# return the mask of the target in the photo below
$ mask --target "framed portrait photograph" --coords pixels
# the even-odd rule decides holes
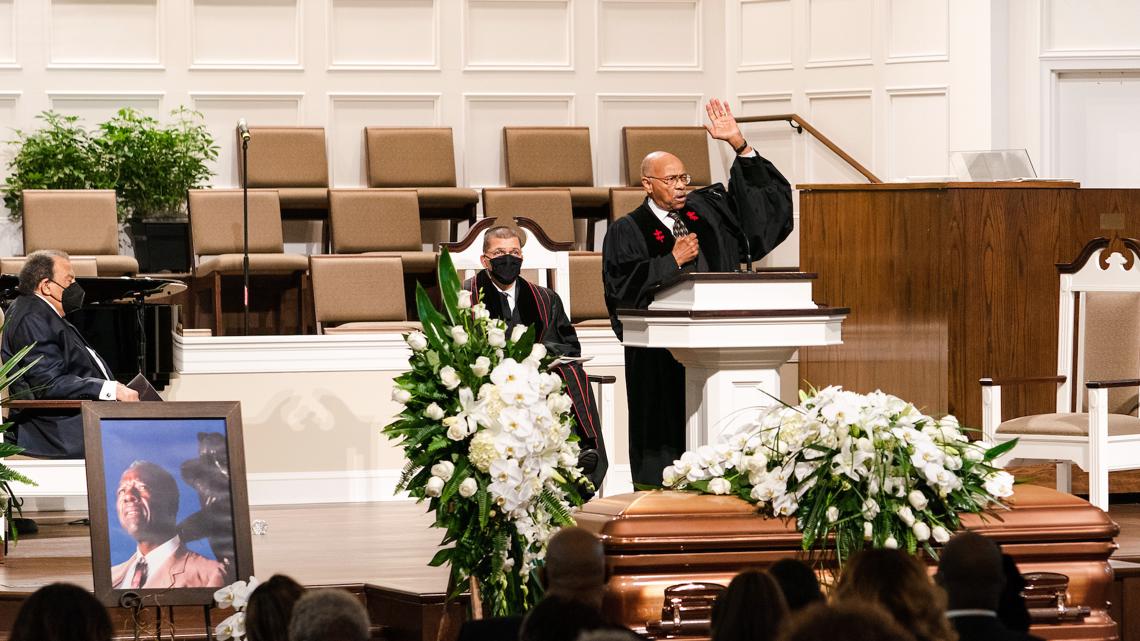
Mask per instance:
[[[248,502],[239,402],[228,402],[199,402],[83,403],[83,414],[94,587],[97,598],[110,607],[139,602],[143,605],[211,605],[216,589],[253,575]]]

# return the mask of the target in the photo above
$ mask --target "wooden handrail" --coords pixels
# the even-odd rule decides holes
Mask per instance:
[[[773,122],[786,121],[800,133],[806,130],[830,150],[867,178],[872,183],[882,183],[883,181],[876,176],[813,126],[797,114],[777,114],[771,115],[736,117],[737,123]]]

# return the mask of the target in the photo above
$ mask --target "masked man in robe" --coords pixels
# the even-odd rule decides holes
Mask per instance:
[[[481,261],[485,269],[464,283],[464,289],[478,295],[479,300],[485,305],[491,317],[504,320],[508,326],[508,336],[516,325],[535,326],[535,343],[542,343],[549,353],[558,356],[578,357],[582,354],[579,341],[558,294],[551,289],[533,284],[519,276],[523,262],[519,231],[509,226],[494,226],[485,233]],[[583,366],[576,361],[550,367],[550,371],[561,377],[565,384],[564,392],[571,398],[581,453],[578,465],[598,489],[608,467],[597,408]]]
[[[710,122],[705,126],[712,138],[726,142],[736,152],[727,189],[720,183],[689,192],[690,177],[680,159],[664,150],[648,154],[641,164],[641,182],[648,196],[642,206],[615,222],[605,236],[603,248],[603,281],[611,324],[620,341],[623,336],[618,309],[648,309],[655,290],[675,280],[684,272],[731,272],[766,255],[791,233],[793,226],[790,184],[770,162],[762,157],[746,142],[727,104],[714,98],[705,106]],[[624,347],[628,406],[629,452],[634,483],[661,486],[661,472],[685,451],[685,369],[667,349]]]

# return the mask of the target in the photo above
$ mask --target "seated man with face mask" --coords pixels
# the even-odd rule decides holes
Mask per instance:
[[[485,233],[481,260],[484,270],[464,283],[464,287],[484,303],[491,317],[504,320],[510,333],[516,325],[535,326],[535,343],[542,343],[551,355],[580,357],[581,348],[575,331],[557,293],[548,288],[533,284],[519,276],[523,262],[520,233],[512,227],[494,226]],[[570,362],[551,367],[550,371],[560,376],[565,384],[565,392],[571,399],[582,453],[578,465],[596,488],[600,486],[608,466],[602,439],[600,419],[586,375],[580,363]]]
[[[107,366],[64,315],[82,307],[84,294],[81,286],[76,282],[69,255],[61,251],[41,250],[29,254],[19,275],[19,296],[8,309],[0,343],[0,359],[6,362],[23,347],[34,343],[35,347],[25,356],[24,363],[40,360],[9,388],[10,396],[16,399],[57,399],[138,401],[138,393],[113,379]],[[25,449],[24,455],[40,458],[84,458],[83,423],[79,410],[27,409],[13,412],[10,419],[15,428],[5,433],[5,438]]]

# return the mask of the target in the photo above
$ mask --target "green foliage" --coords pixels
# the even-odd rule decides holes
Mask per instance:
[[[11,219],[18,222],[22,217],[22,192],[26,189],[115,189],[120,220],[132,217],[162,218],[181,215],[187,189],[205,187],[212,175],[208,164],[217,158],[218,147],[206,128],[200,113],[181,107],[172,112],[173,121],[166,125],[131,108],[123,108],[111,119],[98,125],[94,131],[88,131],[77,118],[47,111],[36,117],[46,124],[30,134],[16,129],[14,138],[7,143],[17,148],[9,164],[10,176],[3,192]]]
[[[39,358],[29,363],[22,362],[35,344],[26,346],[17,352],[0,367],[0,391],[7,390],[10,385],[21,377],[38,362]],[[14,494],[10,486],[13,481],[33,486],[37,484],[34,481],[0,462],[0,511],[4,511],[10,502],[18,510],[21,502]],[[0,459],[22,453],[24,449],[14,444],[0,441]],[[12,423],[4,423],[0,428],[0,435],[11,427]],[[15,529],[9,524],[12,536],[16,536]]]

